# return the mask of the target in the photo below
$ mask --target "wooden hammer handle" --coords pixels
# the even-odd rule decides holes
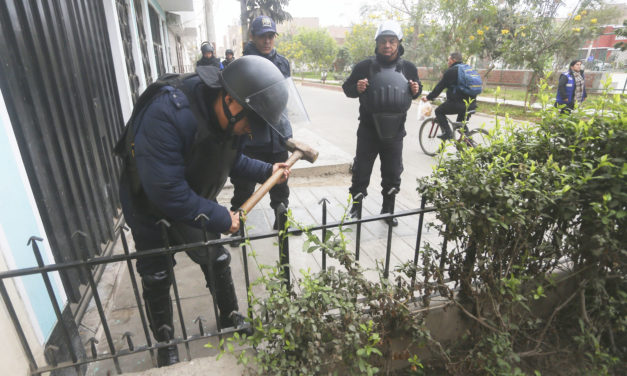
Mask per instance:
[[[240,209],[244,211],[244,213],[249,213],[256,204],[276,185],[284,174],[285,168],[280,168],[272,174],[261,186],[260,188],[256,190],[246,202],[242,205]],[[299,150],[295,150],[285,162],[290,168],[299,160],[303,157],[303,153]]]

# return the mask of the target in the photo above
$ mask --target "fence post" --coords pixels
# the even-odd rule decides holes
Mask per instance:
[[[122,373],[111,334],[102,305],[95,281],[89,267],[85,263],[89,257],[89,253],[86,247],[87,234],[81,231],[77,231],[72,234],[72,238],[75,238],[77,243],[83,245],[82,250],[79,250],[79,256],[82,263],[81,265],[88,279],[89,285],[92,291],[92,295],[97,308],[110,352],[113,357],[113,361],[118,374],[122,374]]]
[[[218,333],[223,329],[221,328],[219,312],[216,300],[216,288],[215,273],[213,265],[213,258],[210,245],[206,245],[208,257],[207,258],[208,262],[209,276],[209,286],[210,294],[212,297],[212,303],[214,311]],[[207,243],[209,241],[209,237],[207,229],[207,223],[209,220],[208,216],[201,212],[195,219],[196,222],[200,221],[203,235],[203,242]],[[199,327],[201,335],[203,335],[202,321],[199,316],[197,319],[199,323]],[[221,340],[223,336],[219,335],[219,339]]]
[[[391,254],[392,232],[394,226],[393,221],[394,217],[390,217],[390,219],[385,221],[388,223],[387,243],[386,250],[386,256],[384,274],[384,278],[388,279],[389,273],[390,262]],[[390,209],[390,214],[394,214],[395,198],[397,192],[398,194],[398,188],[391,188],[386,195],[391,196],[392,204]]]
[[[282,270],[282,274],[285,281],[285,284],[289,291],[291,283],[290,282],[289,245],[289,240],[286,232],[284,231],[287,220],[287,210],[283,203],[280,203],[276,210],[276,216],[278,223],[279,262],[281,266]]]
[[[67,327],[60,308],[55,296],[50,279],[47,272],[40,272],[41,276],[43,280],[52,306],[58,321],[63,339],[66,343],[72,362],[77,364],[78,359]],[[39,268],[45,267],[37,242],[42,241],[44,239],[34,236],[29,238],[27,245],[31,245]],[[81,370],[79,365],[76,365],[77,373],[81,374]]]
[[[423,225],[424,215],[423,211],[426,205],[426,197],[422,195],[420,208],[421,212],[419,215],[416,243],[413,266],[414,264],[414,274],[411,280],[411,286],[412,290],[414,289],[415,283],[417,276],[417,266],[419,254],[422,232]]]
[[[355,256],[356,261],[359,261],[360,253],[360,246],[361,230],[362,224],[361,222],[363,206],[363,197],[363,193],[358,193],[353,199],[353,201],[361,201],[362,203],[362,204],[359,205],[357,213],[357,218],[358,220],[356,228],[356,247]]]
[[[325,198],[324,198],[319,201],[319,204],[322,204],[322,226],[326,226],[327,222],[327,204],[329,201]],[[322,270],[325,271],[326,269],[326,251],[323,246],[322,251]],[[324,227],[321,234],[322,236],[322,242],[323,244],[327,241],[326,240],[327,229]]]
[[[173,267],[173,254],[169,252],[167,253],[168,267],[169,274],[172,281],[172,287],[174,292],[176,304],[178,312],[183,337],[186,341],[187,339],[186,327],[184,321],[178,288]],[[163,244],[164,244],[164,248],[168,251],[170,250],[170,245],[169,241],[168,230],[171,226],[171,225],[166,219],[162,219],[157,222],[157,225],[161,227]],[[187,354],[189,360],[191,360],[191,354],[189,346],[189,342],[185,341],[185,345]],[[174,338],[170,338],[167,342],[171,342]],[[174,328],[172,328],[172,333],[174,332]]]
[[[143,301],[140,299],[138,286],[135,275],[134,270],[131,259],[127,259],[126,262],[134,294],[140,316],[140,318],[146,340],[147,346],[150,347],[150,356],[153,364],[156,365],[157,363],[154,352],[152,348],[152,342],[149,331],[144,310],[143,311],[142,305]],[[129,257],[130,253],[124,230],[128,230],[125,226],[121,226],[117,229],[120,233],[120,238],[122,242],[123,250],[125,255]]]

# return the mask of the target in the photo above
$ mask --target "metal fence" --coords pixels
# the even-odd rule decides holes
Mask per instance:
[[[155,350],[159,348],[179,344],[185,347],[187,358],[191,359],[189,342],[227,335],[243,328],[220,328],[216,315],[217,332],[204,331],[200,317],[196,320],[199,324],[197,333],[189,334],[183,316],[177,282],[172,262],[168,263],[173,281],[172,287],[180,321],[182,337],[171,338],[168,342],[153,343],[134,271],[132,261],[139,258],[165,254],[174,255],[192,248],[222,245],[236,241],[242,241],[241,250],[243,256],[246,290],[250,292],[250,281],[248,265],[247,240],[252,241],[269,238],[278,238],[279,259],[285,283],[290,284],[289,244],[288,235],[298,235],[303,231],[291,228],[281,232],[273,231],[254,235],[246,234],[246,226],[240,226],[240,238],[226,238],[215,240],[205,240],[210,238],[206,229],[204,242],[169,247],[167,229],[170,225],[165,219],[158,222],[162,229],[164,248],[131,253],[127,240],[126,228],[122,226],[116,230],[116,238],[120,239],[124,252],[120,254],[108,256],[92,255],[84,248],[76,261],[45,265],[42,258],[39,243],[42,238],[32,237],[28,240],[37,261],[36,267],[8,271],[0,273],[0,294],[9,314],[29,363],[30,375],[38,375],[48,372],[73,369],[80,375],[85,374],[89,363],[104,361],[112,361],[118,374],[123,372],[119,359],[125,356],[148,351],[155,365]],[[62,340],[66,342],[62,350],[58,346],[50,345],[43,350],[47,365],[38,364],[34,356],[23,329],[23,325],[15,310],[5,285],[5,280],[32,275],[40,275],[44,282],[58,322],[63,323],[62,309],[55,297],[50,279],[50,273],[71,270],[86,277],[93,293],[93,297],[101,322],[108,349],[108,353],[98,353],[96,345],[99,341],[93,337],[82,344],[84,350],[82,355],[71,345],[77,338],[71,338],[71,332],[62,324]],[[146,343],[138,346],[132,340],[134,333],[126,332],[123,338],[126,344],[125,348],[115,348],[105,311],[97,288],[97,284],[90,270],[95,266],[121,262],[126,263]],[[321,200],[322,220],[320,225],[308,227],[309,232],[321,231],[321,239],[325,239],[327,231],[340,226],[355,225],[355,256],[359,261],[362,224],[366,223],[406,216],[418,216],[413,264],[417,266],[423,228],[424,214],[436,210],[432,207],[426,208],[424,198],[419,209],[408,210],[390,214],[383,214],[361,218],[361,212],[357,219],[327,222],[327,199]],[[393,225],[388,222],[384,276],[388,278],[393,238]],[[285,228],[287,220],[287,210],[281,206],[277,211],[280,228]],[[197,218],[202,229],[207,218],[203,215]],[[322,270],[326,269],[326,255],[322,253]],[[218,311],[214,300],[214,310]],[[444,243],[443,252],[447,249]],[[62,354],[65,350],[69,354]],[[251,316],[251,310],[247,310]]]

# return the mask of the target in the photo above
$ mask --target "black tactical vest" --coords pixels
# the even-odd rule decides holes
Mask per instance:
[[[390,139],[396,136],[402,128],[406,117],[406,113],[411,106],[412,100],[408,81],[402,71],[402,61],[400,58],[395,65],[387,66],[383,66],[373,58],[369,71],[367,97],[368,110],[372,113],[374,124],[378,134],[381,139]]]

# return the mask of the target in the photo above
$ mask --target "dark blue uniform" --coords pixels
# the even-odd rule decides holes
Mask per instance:
[[[206,225],[215,240],[230,229],[232,222],[229,211],[214,201],[229,176],[239,176],[263,182],[271,175],[273,165],[246,157],[242,153],[243,137],[227,134],[220,126],[212,107],[220,92],[219,88],[211,89],[196,76],[177,81],[177,86],[163,86],[151,97],[156,90],[147,90],[139,100],[124,138],[124,153],[116,152],[125,158],[125,166],[120,183],[120,196],[125,219],[131,229],[137,252],[164,247],[161,230],[156,221],[164,218],[172,225],[167,229],[170,245],[190,244],[203,241],[202,224],[195,219],[203,213],[208,219]],[[137,269],[141,276],[144,300],[150,327],[157,341],[168,342],[174,336],[173,313],[170,291],[172,280],[167,256],[138,257]],[[209,248],[201,247],[187,251],[188,255],[199,264],[218,307],[221,327],[235,326],[235,318],[241,318],[230,268],[230,253],[222,246]],[[179,362],[176,344],[158,349],[157,364],[161,366]]]
[[[273,165],[249,158],[242,154],[243,137],[227,137],[218,124],[214,114],[209,114],[210,103],[218,96],[202,83],[197,76],[185,82],[197,96],[201,109],[209,120],[208,124],[199,126],[188,99],[181,90],[168,86],[145,109],[135,121],[134,154],[142,190],[137,195],[130,192],[127,176],[123,176],[120,187],[122,205],[126,220],[131,228],[138,251],[163,247],[160,230],[155,223],[163,217],[178,227],[199,227],[195,220],[198,215],[205,214],[209,219],[207,229],[216,234],[227,232],[232,224],[229,211],[214,200],[229,176],[250,178],[258,182],[264,182],[271,174]],[[137,264],[139,273],[148,273],[168,268],[165,257],[156,257],[151,259],[139,258]]]

